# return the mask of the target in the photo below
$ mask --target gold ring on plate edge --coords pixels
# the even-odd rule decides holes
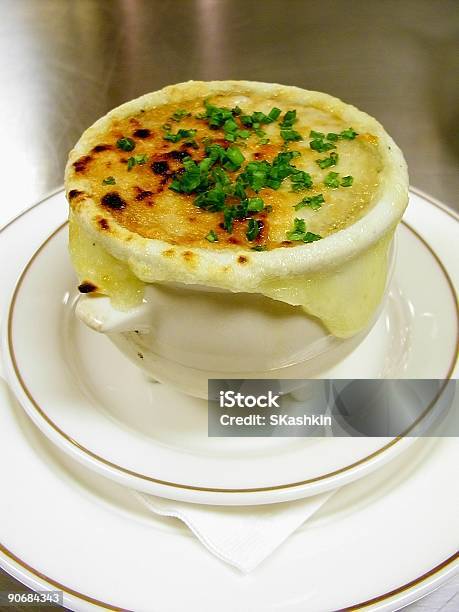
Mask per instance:
[[[367,462],[386,451],[407,436],[412,429],[426,416],[443,392],[454,369],[457,361],[459,350],[459,310],[454,286],[442,262],[430,246],[409,224],[402,220],[402,224],[408,228],[425,247],[436,261],[443,273],[453,296],[453,300],[456,306],[456,349],[450,366],[445,376],[445,382],[428,406],[410,427],[382,447],[365,457],[348,465],[325,474],[301,481],[264,487],[248,488],[219,488],[190,485],[162,480],[145,474],[140,473],[112,462],[85,447],[64,432],[47,414],[35,399],[25,383],[18,366],[14,350],[12,333],[14,310],[21,285],[35,259],[53,238],[66,226],[67,221],[53,231],[34,253],[21,273],[15,287],[8,312],[7,331],[9,352],[15,375],[24,393],[40,417],[57,433],[66,441],[86,455],[108,467],[124,474],[161,485],[180,489],[212,493],[256,493],[288,489],[322,481],[349,471]]]
[[[354,605],[349,606],[335,612],[344,612],[358,610],[383,601],[402,593],[432,577],[447,567],[451,566],[459,557],[459,552],[456,552],[442,562],[420,576],[405,584],[384,594]],[[107,609],[122,612],[130,612],[126,609],[117,607],[93,598],[63,585],[40,572],[23,561],[0,543],[0,552],[4,554],[25,569],[37,577],[47,582],[51,585],[58,588],[67,594]],[[454,219],[459,221],[459,217],[455,212],[429,196],[420,190],[411,187],[410,190],[424,198],[436,207],[441,209]],[[446,277],[455,298],[454,286],[442,263],[423,238],[410,228],[416,234],[429,250],[439,264]],[[29,211],[25,211],[2,228],[0,229],[0,233],[22,216]],[[60,192],[58,189],[30,208],[28,210],[41,203]],[[450,376],[454,367],[454,363],[449,373]]]

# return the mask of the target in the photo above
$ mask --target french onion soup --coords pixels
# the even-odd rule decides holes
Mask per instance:
[[[125,311],[142,300],[145,283],[170,282],[207,286],[238,292],[256,293],[302,307],[307,314],[317,317],[334,335],[345,337],[363,328],[380,300],[386,281],[388,248],[407,201],[407,175],[402,153],[376,120],[331,96],[286,86],[240,81],[192,82],[172,86],[120,106],[87,129],[71,153],[66,170],[66,187],[70,210],[70,253],[80,281],[80,292],[109,295],[115,307]],[[366,229],[365,221],[383,201],[392,218],[375,237],[375,229]]]

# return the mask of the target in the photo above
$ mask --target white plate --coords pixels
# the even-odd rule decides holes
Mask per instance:
[[[67,256],[65,228],[55,231],[62,223],[67,210],[63,194],[56,194],[15,222],[0,237],[0,256],[9,263],[10,284],[27,264],[13,295],[4,342],[10,383],[29,415],[46,435],[70,455],[100,473],[130,487],[171,498],[203,503],[236,504],[270,503],[312,495],[351,482],[384,464],[410,445],[412,439],[300,439],[294,438],[260,439],[207,438],[207,403],[150,383],[105,338],[85,328],[73,315],[76,282]],[[436,254],[452,225],[449,215],[413,193],[408,215],[409,223],[429,228],[427,245],[410,225],[402,225],[398,234],[398,257],[389,300],[378,322],[359,348],[328,375],[336,378],[372,377],[440,378],[451,375],[457,352],[457,310],[450,273],[457,273],[457,260],[453,245],[442,253],[443,265]],[[23,248],[17,253],[12,246],[23,240]],[[415,271],[422,270],[422,283]],[[457,223],[453,232],[457,241]]]
[[[340,490],[311,520],[253,572],[245,576],[211,555],[179,522],[150,514],[128,490],[74,462],[42,436],[0,383],[0,486],[4,496],[0,509],[0,565],[14,576],[34,589],[63,589],[65,606],[75,610],[124,609],[140,612],[216,612],[320,612],[358,607],[370,610],[390,611],[417,599],[439,585],[459,568],[457,546],[459,539],[459,491],[456,474],[459,457],[458,439],[446,438],[421,440],[385,467]]]

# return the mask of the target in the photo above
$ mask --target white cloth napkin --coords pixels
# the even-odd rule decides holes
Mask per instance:
[[[223,561],[235,567],[246,574],[254,569],[276,549],[299,527],[317,511],[330,498],[334,491],[301,500],[257,506],[210,506],[174,501],[138,492],[133,492],[151,511],[162,516],[174,517],[182,521],[211,553]]]

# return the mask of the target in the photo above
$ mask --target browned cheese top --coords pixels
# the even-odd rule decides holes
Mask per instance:
[[[368,133],[359,133],[350,138],[339,135],[352,128],[338,116],[324,109],[312,106],[293,106],[275,98],[231,94],[212,96],[208,102],[216,108],[237,109],[232,117],[239,131],[234,140],[224,126],[212,127],[206,114],[205,98],[143,110],[134,115],[114,120],[88,151],[73,163],[74,179],[83,179],[88,186],[88,194],[100,207],[100,230],[110,231],[110,220],[115,219],[121,226],[145,238],[159,239],[175,245],[216,249],[228,248],[266,250],[303,244],[305,230],[320,239],[351,224],[363,215],[373,202],[380,182],[381,163],[377,137]],[[300,153],[288,162],[298,171],[309,174],[311,184],[294,183],[291,175],[285,178],[278,188],[263,186],[257,191],[246,181],[245,190],[247,198],[262,198],[263,208],[235,216],[230,227],[225,225],[225,210],[210,210],[196,204],[199,189],[188,194],[170,188],[184,176],[186,159],[191,159],[198,163],[208,156],[209,145],[218,145],[225,150],[237,148],[245,158],[239,169],[223,168],[224,173],[233,185],[249,163],[266,160],[271,165],[279,154],[294,151]],[[255,111],[267,114],[274,108],[281,110],[278,118],[268,123],[258,123],[258,127],[244,125],[240,117],[251,117]],[[286,140],[282,135],[282,124],[288,111],[296,110],[295,120],[286,130],[293,129],[301,139]],[[240,199],[229,190],[225,202],[225,209],[240,204]],[[305,221],[300,237],[291,235],[296,219]],[[179,130],[197,130],[172,142],[165,137],[171,134],[173,139]],[[75,207],[82,194],[73,189],[69,194],[70,204]],[[298,206],[305,197],[310,202]],[[325,160],[331,157],[334,163],[330,165]],[[315,137],[313,132],[319,132],[323,136]],[[218,161],[212,168],[224,165]]]

